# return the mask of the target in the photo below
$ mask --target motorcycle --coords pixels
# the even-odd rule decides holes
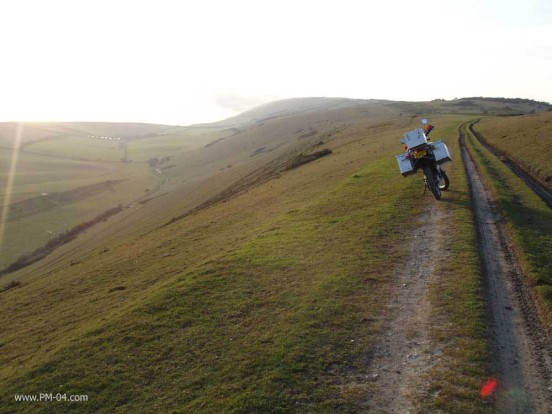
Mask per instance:
[[[423,119],[422,122],[424,129],[418,128],[405,134],[404,139],[400,141],[405,145],[405,153],[396,156],[401,174],[405,177],[415,173],[419,170],[423,171],[425,184],[424,193],[426,188],[429,188],[436,200],[440,200],[442,196],[442,191],[446,191],[449,187],[449,179],[445,171],[451,161],[450,153],[444,141],[430,142],[428,136],[435,127],[428,123],[427,119]]]

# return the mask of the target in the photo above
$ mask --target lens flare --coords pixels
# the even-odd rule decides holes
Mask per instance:
[[[496,388],[498,384],[498,380],[495,378],[491,378],[483,385],[480,393],[481,397],[486,398],[492,395],[496,389]]]
[[[15,138],[10,164],[7,180],[7,183],[4,196],[4,203],[0,218],[0,251],[4,243],[4,239],[8,216],[9,208],[11,201],[15,179],[22,135],[23,127],[23,123],[18,123]]]

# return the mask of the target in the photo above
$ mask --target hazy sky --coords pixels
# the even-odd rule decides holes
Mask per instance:
[[[408,0],[314,1],[292,0],[223,1],[115,0],[0,0],[0,120],[49,120],[136,121],[186,125],[192,123],[218,120],[270,100],[293,97],[326,96],[404,100],[425,100],[471,96],[497,96],[529,98],[552,102],[552,0],[492,0],[484,1]]]

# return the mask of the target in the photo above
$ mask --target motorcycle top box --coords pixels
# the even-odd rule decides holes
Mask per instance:
[[[416,130],[405,133],[404,138],[404,143],[407,145],[408,149],[417,147],[428,143],[426,136],[421,128],[416,129]]]

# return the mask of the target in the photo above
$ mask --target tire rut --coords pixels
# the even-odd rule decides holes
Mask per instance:
[[[552,209],[552,193],[521,167],[514,161],[510,159],[502,152],[498,150],[489,143],[480,132],[475,131],[473,126],[481,120],[478,120],[474,122],[470,122],[468,127],[473,136],[492,154],[498,158],[515,174],[536,194]]]
[[[464,142],[465,134],[465,124],[459,129],[462,154],[470,185],[477,226],[480,254],[483,265],[487,297],[488,324],[492,349],[491,368],[498,381],[498,385],[494,398],[495,405],[499,412],[516,413],[552,413],[552,403],[550,383],[552,364],[548,339],[541,323],[532,290],[526,283],[514,251],[509,242],[503,219],[499,213]]]

